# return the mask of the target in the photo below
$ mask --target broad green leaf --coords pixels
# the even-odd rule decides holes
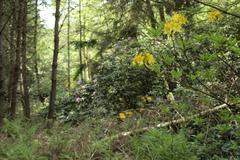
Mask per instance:
[[[172,70],[171,73],[172,77],[177,80],[179,80],[181,77],[183,73],[182,74],[182,70],[178,69],[176,70]]]

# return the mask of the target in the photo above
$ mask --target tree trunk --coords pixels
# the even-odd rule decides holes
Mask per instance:
[[[71,77],[70,71],[71,73],[70,58],[70,8],[71,0],[68,0],[68,26],[67,41],[67,49],[68,53],[67,57],[67,61],[68,71],[67,69],[68,77],[68,90],[70,93],[71,85],[71,81],[70,77]]]
[[[80,79],[83,83],[83,68],[82,70],[83,66],[82,49],[82,36],[83,38],[82,31],[82,0],[79,0],[79,36],[80,40],[79,38],[80,43],[79,50],[80,69]]]
[[[15,60],[14,59],[16,50],[15,52],[15,45],[16,41],[15,43],[16,23],[16,6],[15,1],[11,1],[13,2],[12,6],[11,10],[12,8],[13,15],[11,19],[10,34],[9,32],[10,42],[10,51],[9,64],[10,68],[9,66],[9,71],[8,88],[8,102],[9,106],[10,106],[12,98],[12,92],[13,76]]]
[[[40,90],[40,79],[39,75],[38,62],[37,44],[38,26],[38,0],[35,0],[35,13],[34,28],[34,36],[33,40],[34,46],[33,52],[34,56],[34,68],[36,80],[37,86],[37,94],[39,98],[40,101],[42,101],[42,98]]]
[[[26,44],[27,26],[27,0],[22,0],[23,6],[23,18],[22,35],[22,49],[21,53],[22,63],[22,71],[23,89],[23,107],[24,117],[28,119],[30,119],[30,107],[29,90],[29,85],[27,72],[27,65],[26,48]]]
[[[60,10],[60,0],[56,0],[56,5],[55,20],[54,37],[54,50],[53,54],[52,71],[52,83],[50,97],[49,110],[48,114],[48,118],[49,120],[53,120],[54,118],[55,103],[56,97],[56,91],[57,73],[57,65],[58,61],[59,45],[59,28]]]
[[[88,60],[87,55],[87,47],[85,44],[83,48],[83,53],[84,61],[83,62],[85,66],[84,73],[84,77],[87,82],[88,77],[87,74],[88,65],[87,67],[87,58]],[[83,31],[82,29],[83,35],[83,41],[86,42],[86,27],[85,29],[86,25],[86,21],[85,23],[86,19],[85,14],[84,14],[82,19],[83,23]]]
[[[4,109],[5,109],[4,106],[4,71],[3,73],[4,66],[3,61],[4,63],[3,56],[3,49],[2,42],[3,32],[1,32],[0,35],[0,128],[1,128],[3,124],[4,112],[5,112]],[[0,0],[0,28],[2,28],[3,16],[3,2],[4,1]]]
[[[12,84],[12,88],[11,95],[12,93],[11,99],[10,114],[10,118],[14,119],[16,115],[17,96],[18,83],[19,79],[20,66],[21,48],[21,42],[22,24],[22,0],[18,0],[18,13],[17,24],[17,28],[16,49],[15,62],[14,66],[13,79]]]
[[[85,76],[86,80],[90,80],[89,69],[89,57],[88,46],[85,46],[84,49],[85,65],[86,65],[85,70]],[[86,43],[86,15],[85,13],[83,19],[84,23],[83,27],[84,29],[83,34],[83,38]]]

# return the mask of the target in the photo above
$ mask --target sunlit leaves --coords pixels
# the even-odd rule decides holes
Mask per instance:
[[[164,55],[163,58],[163,62],[167,64],[168,65],[170,65],[174,62],[175,58],[173,56],[169,55]]]
[[[161,74],[161,68],[159,64],[158,63],[154,63],[156,64],[150,65],[149,64],[148,68],[158,74]]]
[[[172,70],[171,73],[172,77],[176,80],[179,80],[181,77],[183,73],[183,71],[179,69],[175,69],[177,70]]]
[[[213,61],[217,59],[217,54],[203,53],[205,54],[200,55],[200,59],[205,62],[208,62]]]

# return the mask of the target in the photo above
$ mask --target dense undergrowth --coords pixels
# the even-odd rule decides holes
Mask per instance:
[[[81,123],[74,127],[66,124],[55,124],[51,130],[47,129],[44,121],[37,122],[26,122],[19,120],[10,122],[6,121],[5,126],[1,131],[0,156],[2,160],[28,160],[67,159],[72,160],[76,159],[83,160],[87,159],[98,160],[124,159],[135,160],[156,160],[212,159],[210,160],[236,159],[240,159],[240,127],[239,129],[240,118],[239,114],[232,114],[230,110],[226,109],[204,116],[197,117],[188,122],[175,125],[171,125],[166,128],[150,129],[145,132],[137,132],[130,135],[132,136],[122,136],[111,138],[113,136],[126,131],[133,131],[148,126],[154,126],[162,121],[155,119],[154,111],[160,113],[156,108],[153,110],[147,110],[139,112],[134,112],[132,116],[127,118],[122,121],[116,117],[108,118],[93,118]],[[234,110],[235,113],[239,113],[239,110]]]
[[[69,94],[62,90],[58,93],[55,111],[56,122],[52,128],[48,129],[45,121],[47,106],[43,104],[43,111],[36,105],[37,110],[30,123],[20,119],[13,121],[6,121],[0,133],[0,160],[79,160],[187,160],[240,160],[240,75],[240,51],[239,28],[240,20],[216,10],[203,8],[200,16],[198,12],[200,7],[181,13],[174,13],[157,27],[139,26],[142,35],[122,39],[112,40],[112,45],[101,58],[96,60],[96,67],[90,81],[81,81],[73,87]],[[226,105],[226,107],[203,115],[193,116],[222,104]],[[156,127],[159,123],[170,122],[165,127]],[[178,123],[170,123],[178,119],[183,120]],[[131,133],[127,135],[121,134],[126,132]],[[188,121],[183,119],[189,117]],[[48,104],[48,97],[45,102]]]

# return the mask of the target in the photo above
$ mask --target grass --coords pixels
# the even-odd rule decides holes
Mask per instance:
[[[160,108],[151,108],[144,110],[134,112],[133,116],[122,121],[116,117],[108,117],[92,118],[82,122],[75,126],[59,123],[55,123],[52,129],[47,129],[45,119],[40,120],[37,116],[32,121],[27,123],[20,118],[14,121],[5,121],[5,125],[0,132],[0,160],[91,160],[166,160],[205,159],[236,159],[240,157],[240,133],[236,126],[229,125],[229,121],[234,122],[238,124],[240,119],[238,115],[232,115],[230,119],[226,110],[218,114],[211,114],[211,116],[196,118],[193,122],[177,126],[170,126],[164,129],[156,129],[141,133],[135,133],[130,136],[124,137],[120,137],[103,141],[106,137],[110,137],[124,131],[133,130],[147,126],[150,126],[159,123],[161,119],[167,121],[170,113],[163,108],[161,112]]]

